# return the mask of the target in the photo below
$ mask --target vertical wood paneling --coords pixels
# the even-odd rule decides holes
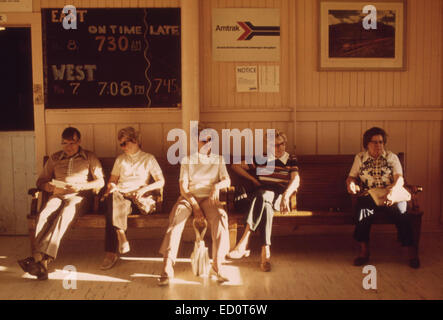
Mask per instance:
[[[441,199],[440,194],[438,191],[442,186],[442,165],[441,161],[442,157],[441,145],[442,139],[441,133],[442,131],[441,122],[433,121],[427,124],[429,132],[428,134],[429,138],[427,147],[429,156],[428,157],[429,165],[427,175],[429,195],[429,206],[432,218],[430,218],[431,224],[436,225],[438,224],[441,218]]]
[[[98,157],[110,157],[115,156],[115,151],[117,147],[116,137],[116,130],[114,124],[95,124],[94,127],[94,151]]]
[[[26,216],[29,212],[30,204],[30,198],[27,193],[28,189],[35,186],[35,160],[34,156],[35,148],[34,140],[35,140],[33,132],[6,132],[0,134],[0,142],[3,147],[3,151],[0,157],[0,165],[1,169],[0,176],[0,234],[27,234],[27,225]]]
[[[26,175],[28,170],[28,164],[26,161],[25,138],[22,136],[16,137],[12,137],[12,149],[14,160],[13,166],[14,184],[13,188],[14,196],[14,233],[19,229],[23,232],[27,227],[25,218],[29,211],[28,200],[29,202],[29,197],[27,193],[28,188]]]
[[[361,148],[361,121],[344,121],[340,123],[340,154],[353,154],[358,152]]]
[[[142,145],[143,150],[152,154],[157,157],[162,156],[163,146],[165,139],[163,135],[163,126],[160,124],[140,124],[140,130]]]
[[[396,153],[401,152],[406,152],[406,141],[405,137],[407,136],[406,121],[388,121],[384,129],[388,135],[388,140],[386,148]]]
[[[317,145],[318,143],[317,150],[318,154],[339,154],[339,146],[340,142],[339,135],[339,123],[335,121],[321,121],[323,122],[318,122],[317,126],[318,132],[317,137]]]
[[[61,146],[61,135],[63,131],[67,126],[68,125],[46,125],[46,138],[47,146],[46,155],[49,155],[60,150]]]
[[[15,228],[14,207],[14,187],[13,164],[14,158],[13,160],[12,144],[10,136],[6,134],[0,134],[0,142],[3,148],[0,154],[0,161],[2,169],[0,173],[0,218],[0,233],[3,234],[14,233]]]
[[[317,122],[298,122],[296,128],[296,154],[317,154]]]

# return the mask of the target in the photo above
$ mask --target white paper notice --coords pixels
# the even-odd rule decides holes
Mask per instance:
[[[279,66],[277,65],[272,65],[268,66],[264,65],[260,65],[259,68],[259,91],[262,92],[279,92],[280,79],[279,76]]]
[[[257,74],[257,66],[237,66],[236,69],[237,88],[237,92],[254,92],[258,91]]]

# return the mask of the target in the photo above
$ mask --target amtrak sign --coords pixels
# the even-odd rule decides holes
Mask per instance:
[[[280,9],[241,9],[237,8],[233,9],[213,9],[212,18],[213,61],[280,61]]]

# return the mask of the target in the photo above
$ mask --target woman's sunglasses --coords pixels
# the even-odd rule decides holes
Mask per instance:
[[[131,141],[125,141],[121,143],[120,142],[120,147],[124,147]]]

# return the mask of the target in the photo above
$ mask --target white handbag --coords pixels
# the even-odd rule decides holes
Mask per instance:
[[[201,233],[199,232],[194,219],[193,221],[193,225],[196,236],[194,245],[194,249],[191,255],[190,259],[193,273],[197,276],[205,277],[209,275],[210,267],[210,262],[208,253],[208,249],[205,245],[204,238],[207,228],[207,223],[205,219],[205,225]]]
[[[395,188],[392,193],[393,194],[389,195],[389,190],[385,188],[373,188],[368,191],[368,192],[373,199],[376,205],[379,206],[384,206],[386,200],[390,200],[393,203],[401,202],[402,201],[410,201],[411,199],[411,194],[403,187],[399,187],[401,188]]]

